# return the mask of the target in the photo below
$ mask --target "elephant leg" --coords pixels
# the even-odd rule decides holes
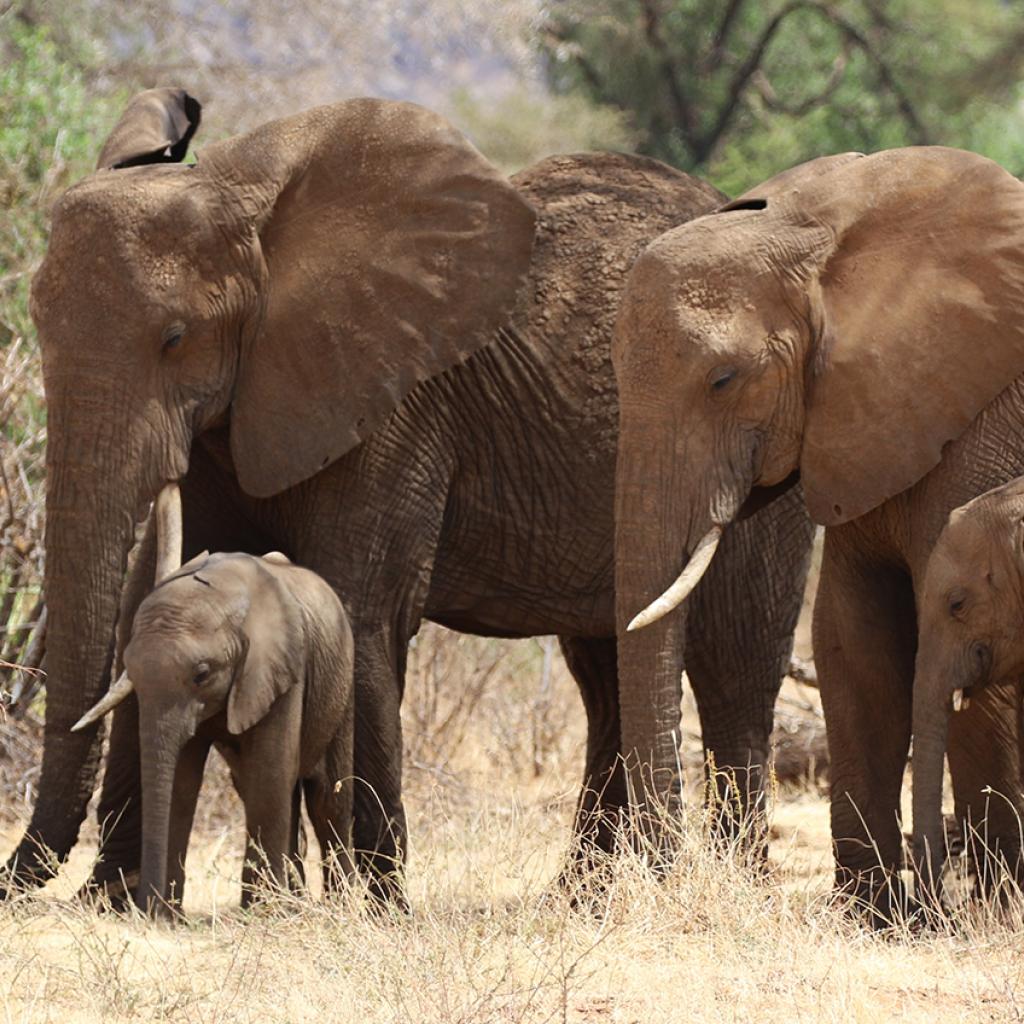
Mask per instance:
[[[243,908],[252,905],[264,881],[268,880],[277,888],[286,890],[294,887],[294,865],[296,809],[301,799],[301,790],[298,781],[281,772],[249,772],[246,765],[242,770],[245,778],[242,782],[243,802],[245,806],[247,838],[241,904]]]
[[[176,769],[169,822],[168,847],[168,887],[169,899],[173,906],[180,907],[183,902],[186,857],[205,766],[211,742],[199,735],[187,742],[181,752]]]
[[[705,757],[706,791],[714,836],[728,843],[738,842],[762,861],[767,856],[767,781],[775,702],[791,655],[793,635],[802,604],[814,530],[804,510],[800,493],[791,492],[729,530],[722,542],[711,569],[692,597],[687,623],[686,670],[697,703]]]
[[[865,559],[836,540],[831,530],[826,537],[813,629],[814,648],[831,761],[831,816],[837,887],[869,909],[874,925],[885,926],[906,900],[899,873],[902,863],[900,800],[911,730],[912,691],[916,642],[916,614],[910,577],[901,569]]]
[[[321,853],[324,893],[329,894],[338,890],[344,881],[356,873],[352,852],[353,802],[354,787],[352,765],[353,708],[351,700],[338,733],[328,745],[321,765],[315,776],[305,781],[306,805]]]
[[[141,853],[142,822],[138,700],[132,695],[114,710],[107,759],[96,813],[99,826],[100,842],[99,857],[81,894],[104,893],[116,909],[126,909],[132,901],[132,894],[138,882]],[[154,521],[151,516],[128,574],[122,594],[118,623],[115,665],[115,676],[123,672],[123,652],[128,642],[137,608],[152,589],[156,560],[156,534]]]
[[[353,840],[355,861],[374,898],[407,909],[404,887],[404,866],[407,838],[406,816],[402,802],[402,758],[403,744],[400,713],[408,638],[399,642],[393,631],[385,628],[367,629],[360,625],[353,628],[354,648],[355,719],[354,724],[354,821]]]
[[[573,867],[586,868],[596,853],[610,853],[613,849],[620,811],[626,804],[626,779],[620,754],[621,742],[617,679],[617,654],[615,638],[594,638],[560,637],[560,646],[568,667],[577,683],[587,716],[587,746],[582,788],[575,817]]]
[[[304,856],[306,845],[301,814],[302,804],[302,785],[299,781],[293,789],[287,852],[288,864],[286,881],[288,888],[294,892],[303,892],[306,887]]]
[[[1024,802],[1022,798],[1021,755],[1020,688],[1014,685],[987,687],[972,697],[969,708],[951,716],[948,753],[957,817],[975,873],[978,888],[983,892],[993,892],[1006,870],[1019,881],[1022,876],[1022,822],[1024,818]]]

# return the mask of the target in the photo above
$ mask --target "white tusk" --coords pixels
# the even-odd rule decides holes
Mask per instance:
[[[627,627],[627,632],[642,628],[658,620],[681,604],[697,585],[710,565],[719,544],[724,528],[716,523],[699,541],[690,559],[675,582],[659,597],[634,617]]]
[[[155,577],[156,584],[179,569],[182,563],[182,512],[179,486],[175,481],[164,485],[156,499],[154,507],[157,529],[157,556]]]
[[[957,712],[968,709],[970,705],[970,698],[965,697],[963,689],[959,688],[953,691],[952,700],[953,711]]]
[[[72,726],[70,731],[75,732],[80,730],[100,719],[130,695],[133,690],[133,684],[125,672],[117,680],[107,693],[93,708],[88,711]]]

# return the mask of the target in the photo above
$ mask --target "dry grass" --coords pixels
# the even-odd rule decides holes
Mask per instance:
[[[506,644],[448,636],[430,628],[416,644],[407,713],[410,757],[407,788],[412,846],[409,881],[415,912],[406,920],[374,916],[351,894],[332,902],[286,896],[250,914],[237,909],[241,840],[237,803],[220,770],[209,778],[189,866],[188,924],[172,926],[98,913],[68,899],[91,865],[92,833],[43,898],[26,898],[0,909],[0,1002],[4,1021],[234,1021],[501,1022],[817,1021],[1002,1021],[1024,1016],[1024,966],[1019,953],[1020,905],[998,914],[989,907],[962,916],[956,929],[940,936],[880,938],[855,928],[831,903],[826,801],[814,790],[789,790],[774,806],[771,877],[760,882],[735,858],[713,855],[703,841],[699,759],[691,744],[685,766],[692,800],[680,833],[682,856],[666,881],[656,883],[635,859],[619,863],[614,883],[590,912],[575,911],[551,883],[562,863],[581,762],[582,718],[571,682],[557,656],[546,667],[543,643]],[[457,693],[476,695],[472,713],[463,715]],[[5,849],[17,838],[14,822],[4,831]]]

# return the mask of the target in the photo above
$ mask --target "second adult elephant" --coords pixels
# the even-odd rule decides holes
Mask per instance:
[[[69,764],[63,729],[97,697],[115,611],[93,595],[117,588],[128,548],[130,516],[167,476],[181,476],[187,559],[201,550],[281,551],[330,581],[350,611],[355,648],[355,843],[360,864],[387,889],[405,847],[399,711],[408,643],[424,617],[461,630],[506,637],[557,633],[589,716],[585,779],[603,795],[582,798],[576,829],[607,848],[610,818],[590,812],[623,804],[614,628],[612,499],[618,411],[609,351],[616,303],[631,260],[656,235],[722,202],[710,186],[653,161],[610,154],[551,158],[514,178],[514,204],[479,164],[469,168],[486,182],[468,208],[457,203],[469,147],[445,126],[443,130],[421,110],[385,105],[362,109],[372,130],[345,116],[346,106],[277,123],[204,151],[197,167],[100,172],[62,204],[34,303],[46,354],[50,406],[51,552],[46,591],[66,609],[89,608],[90,661],[71,660],[51,677],[59,712],[49,723],[40,797],[18,867],[43,874],[31,841],[38,836],[64,856],[84,815],[89,762]],[[764,764],[774,705],[806,574],[811,529],[798,498],[790,496],[732,531],[691,618],[688,662],[708,747],[720,767]],[[130,702],[116,712],[99,817],[108,825],[98,883],[137,868],[139,823],[135,706]],[[201,221],[212,226],[209,253],[189,253],[185,280],[216,281],[194,351],[177,293],[167,197],[211,202]],[[424,339],[451,364],[466,356],[502,303],[478,286],[509,290],[524,242],[520,207],[538,215],[528,280],[493,341],[464,362],[410,387],[439,368],[416,347]],[[410,160],[417,173],[397,191],[407,206],[392,210],[396,192],[362,182],[373,162],[348,158],[368,141],[393,163],[387,182]],[[122,635],[147,587],[156,538],[149,534],[121,603]],[[273,345],[256,346],[249,337],[260,301],[281,310]],[[90,466],[90,523],[75,527],[69,516],[82,463]],[[319,294],[342,284],[351,291],[354,320],[320,304]],[[271,262],[269,277],[245,277],[252,232]],[[75,654],[79,637],[65,613],[51,617],[60,650]],[[346,204],[358,204],[356,242],[328,229]],[[453,196],[418,198],[411,186],[440,174]],[[101,324],[135,323],[143,313],[157,325],[130,337],[99,330]],[[349,392],[370,398],[373,417],[342,416]],[[252,377],[273,388],[273,403],[246,404]],[[133,214],[134,233],[109,229],[120,203]],[[164,361],[138,368],[155,330]],[[316,251],[287,246],[313,229],[324,231]],[[306,130],[329,116],[338,119],[328,140]],[[268,226],[233,233],[262,209]],[[425,292],[423,305],[402,304],[418,281]],[[362,299],[374,293],[381,299],[383,320]],[[89,393],[67,385],[72,378],[96,381]],[[164,366],[188,369],[170,387]],[[133,403],[96,400],[128,393]],[[478,231],[491,243],[472,251]],[[87,690],[74,689],[87,667]],[[65,778],[82,780],[69,795]]]
[[[658,767],[670,765],[672,731],[678,723],[678,663],[667,657],[682,627],[675,608],[714,557],[723,528],[740,514],[755,487],[783,487],[800,477],[811,515],[827,528],[814,625],[814,647],[831,753],[831,815],[839,885],[869,901],[884,921],[901,893],[900,795],[911,730],[911,703],[920,591],[930,550],[951,509],[1024,470],[1024,333],[1024,186],[989,160],[953,149],[924,148],[819,159],[773,179],[715,213],[666,233],[636,262],[624,297],[614,350],[622,411],[617,498],[617,589],[624,744]],[[1020,770],[1016,720],[997,732],[986,729],[998,697],[989,690],[953,723],[949,748],[958,815],[976,826],[984,819],[991,843],[1016,864],[1019,853]],[[1011,802],[988,803],[986,787],[1011,795]]]

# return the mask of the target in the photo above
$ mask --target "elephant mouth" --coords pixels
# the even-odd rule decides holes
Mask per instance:
[[[780,482],[767,486],[756,486],[752,488],[735,517],[736,521],[741,521],[755,514],[786,493],[800,481],[800,470],[796,469]]]
[[[958,688],[953,691],[951,700],[952,704],[952,711],[957,712],[969,709],[974,687],[969,686],[961,688]]]

